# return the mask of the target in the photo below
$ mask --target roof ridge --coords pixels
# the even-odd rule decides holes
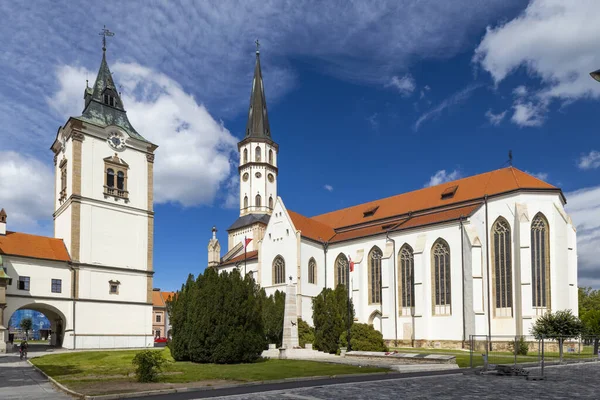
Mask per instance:
[[[517,177],[512,166],[509,167],[509,168],[513,177],[518,188],[521,188],[521,186]]]

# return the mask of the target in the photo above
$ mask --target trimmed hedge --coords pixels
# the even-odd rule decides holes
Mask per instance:
[[[354,323],[350,330],[351,338],[351,349],[354,351],[369,351],[386,352],[389,350],[384,341],[381,332],[377,331],[372,325],[361,323]],[[344,331],[340,336],[339,342],[341,347],[345,347],[347,344],[347,331]]]

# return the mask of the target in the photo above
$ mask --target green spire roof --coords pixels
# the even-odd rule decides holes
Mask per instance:
[[[256,61],[252,89],[251,94],[248,118],[245,135],[244,139],[255,138],[265,139],[272,141],[265,97],[260,61],[260,55],[257,48],[256,55]]]
[[[104,49],[101,64],[93,88],[86,88],[84,95],[85,99],[85,108],[81,116],[75,118],[95,125],[105,127],[111,125],[115,125],[121,128],[131,137],[142,141],[149,142],[136,131],[129,121],[120,96],[115,86],[106,58],[106,53]]]

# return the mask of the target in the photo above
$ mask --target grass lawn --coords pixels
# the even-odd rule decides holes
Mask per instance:
[[[183,383],[204,382],[207,384],[197,386],[217,385],[224,383],[273,380],[296,377],[327,376],[360,373],[389,372],[389,369],[371,368],[361,368],[348,365],[296,360],[266,360],[248,364],[219,365],[215,364],[197,364],[189,362],[175,362],[171,356],[169,348],[159,350],[168,361],[160,377],[160,384],[142,384],[135,382],[134,367],[131,362],[137,351],[102,351],[67,353],[48,355],[31,359],[32,363],[59,382],[77,391],[87,394],[99,394],[173,387]]]

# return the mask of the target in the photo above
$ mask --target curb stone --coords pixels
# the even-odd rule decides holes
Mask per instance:
[[[72,396],[74,396],[81,399],[85,399],[85,395],[82,394],[69,389],[63,385],[58,382],[32,363],[29,358],[27,360],[28,364],[32,366],[34,369],[40,373],[50,381],[55,387],[64,392]],[[32,357],[35,358],[37,357]]]

